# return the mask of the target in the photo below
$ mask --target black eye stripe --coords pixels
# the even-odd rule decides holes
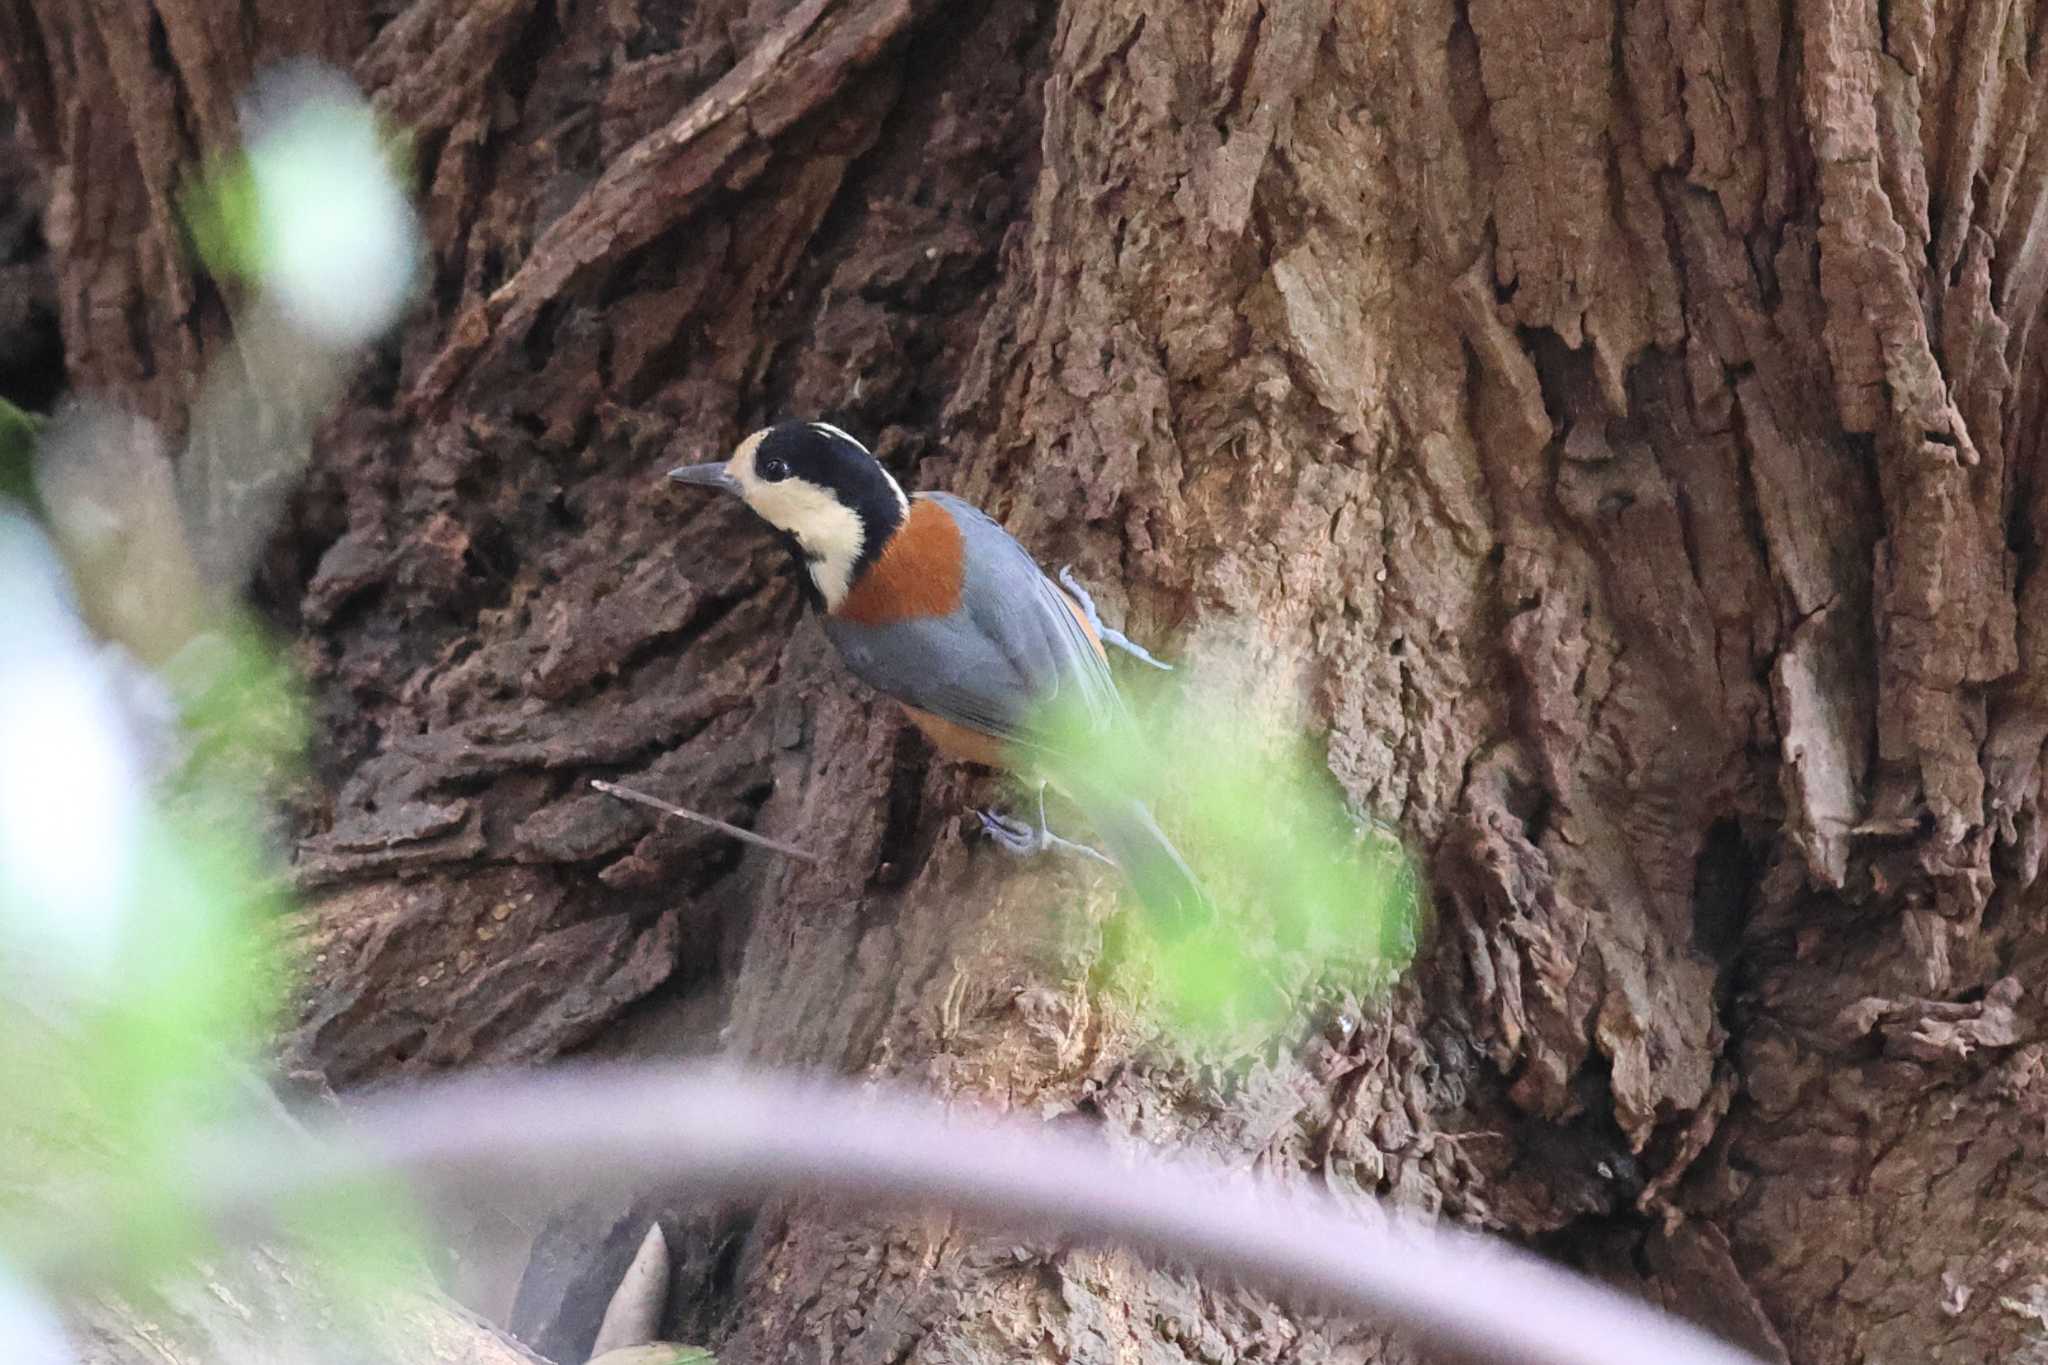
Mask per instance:
[[[760,462],[756,471],[764,481],[773,482],[781,481],[789,476],[789,469],[785,462],[778,458],[770,458]]]

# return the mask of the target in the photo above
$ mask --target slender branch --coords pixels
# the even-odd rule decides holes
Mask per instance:
[[[307,1125],[322,1141],[280,1141],[273,1127],[222,1132],[201,1149],[187,1189],[206,1215],[237,1225],[313,1188],[394,1168],[431,1179],[536,1178],[599,1167],[623,1176],[684,1182],[706,1194],[748,1193],[799,1186],[872,1204],[933,1204],[1070,1239],[1112,1242],[1233,1275],[1291,1300],[1384,1320],[1430,1348],[1541,1365],[1756,1365],[1755,1359],[1675,1319],[1500,1242],[1388,1212],[1346,1209],[1324,1194],[1260,1184],[1213,1162],[1149,1156],[1017,1121],[965,1116],[907,1093],[703,1065],[589,1069],[459,1080],[361,1098],[345,1116],[311,1115]]]
[[[821,856],[796,846],[767,837],[715,818],[670,803],[637,790],[602,780],[592,780],[590,785],[600,792],[654,809],[668,815],[708,826],[730,837],[814,864],[822,864],[824,860]]]

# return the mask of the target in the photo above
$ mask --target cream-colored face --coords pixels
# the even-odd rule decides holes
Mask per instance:
[[[726,468],[746,504],[771,525],[794,536],[804,550],[811,576],[828,610],[836,608],[850,589],[852,575],[865,546],[865,528],[859,515],[831,489],[794,475],[777,480],[764,479],[757,467],[758,451],[769,430],[765,429],[746,438],[727,461]]]

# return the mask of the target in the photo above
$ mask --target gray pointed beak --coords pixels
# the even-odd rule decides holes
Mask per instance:
[[[704,486],[735,495],[740,493],[740,486],[727,469],[725,462],[720,461],[693,465],[680,466],[668,471],[667,477],[675,482]]]

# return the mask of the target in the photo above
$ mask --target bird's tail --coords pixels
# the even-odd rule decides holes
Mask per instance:
[[[1195,928],[1213,913],[1213,904],[1201,882],[1155,820],[1145,803],[1132,797],[1075,793],[1076,799],[1143,905],[1157,918],[1161,928],[1177,934]]]

